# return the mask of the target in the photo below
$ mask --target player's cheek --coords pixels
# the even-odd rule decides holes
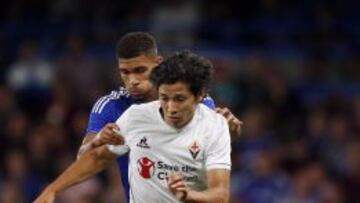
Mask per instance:
[[[121,79],[122,77],[122,80],[126,86],[129,84],[129,80],[128,76],[122,75]]]

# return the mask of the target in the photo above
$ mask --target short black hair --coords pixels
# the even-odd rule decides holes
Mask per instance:
[[[208,59],[199,56],[187,50],[177,52],[168,58],[152,70],[150,77],[151,82],[156,86],[157,90],[161,84],[174,84],[178,82],[183,82],[188,86],[190,91],[196,96],[200,95],[204,91],[208,91],[213,74],[214,70],[212,63]]]
[[[156,42],[154,38],[150,33],[144,32],[132,32],[125,34],[118,42],[116,48],[117,57],[127,59],[139,56],[143,54],[148,55],[153,55],[153,56],[157,55],[157,47]]]

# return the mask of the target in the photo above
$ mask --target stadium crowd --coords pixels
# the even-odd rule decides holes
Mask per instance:
[[[150,31],[158,40],[160,51],[165,55],[177,49],[185,47],[208,57],[214,62],[216,70],[215,80],[210,93],[217,105],[229,107],[244,122],[242,136],[232,144],[232,160],[231,203],[353,203],[359,201],[360,175],[360,30],[354,26],[360,24],[355,1],[303,1],[300,5],[280,0],[257,1],[239,4],[235,1],[224,2],[216,1],[136,1],[73,1],[59,0],[43,1],[15,0],[2,3],[0,23],[0,203],[31,202],[41,190],[74,160],[84,135],[91,106],[99,96],[107,94],[109,90],[120,85],[116,66],[115,45],[117,38],[128,31],[140,30]],[[62,193],[59,201],[80,203],[105,202],[117,202],[116,195],[119,186],[113,177],[115,171],[109,170],[95,178]]]

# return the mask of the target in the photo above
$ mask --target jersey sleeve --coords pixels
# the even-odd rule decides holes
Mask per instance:
[[[208,95],[203,99],[202,103],[208,107],[213,110],[215,110],[216,106],[214,100]]]
[[[205,164],[207,170],[214,169],[226,169],[230,170],[231,168],[231,146],[230,135],[228,125],[225,119],[221,117],[217,123],[213,134],[209,137],[209,141],[206,150],[206,160]]]
[[[120,156],[126,154],[130,150],[127,144],[126,143],[128,138],[129,132],[128,133],[129,126],[131,122],[131,113],[132,109],[131,107],[123,113],[116,121],[116,123],[120,129],[119,133],[118,131],[119,136],[123,136],[125,139],[125,144],[123,145],[107,145],[107,148],[113,153]]]
[[[114,106],[112,102],[106,99],[106,97],[102,97],[95,103],[90,114],[87,128],[86,133],[98,133],[107,123],[114,122],[116,119],[115,111],[113,110]]]

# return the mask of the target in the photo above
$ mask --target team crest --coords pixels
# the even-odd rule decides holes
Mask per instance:
[[[200,151],[200,145],[196,142],[198,141],[194,141],[189,147],[189,150],[193,158],[193,159],[197,159],[196,158],[198,155]]]

